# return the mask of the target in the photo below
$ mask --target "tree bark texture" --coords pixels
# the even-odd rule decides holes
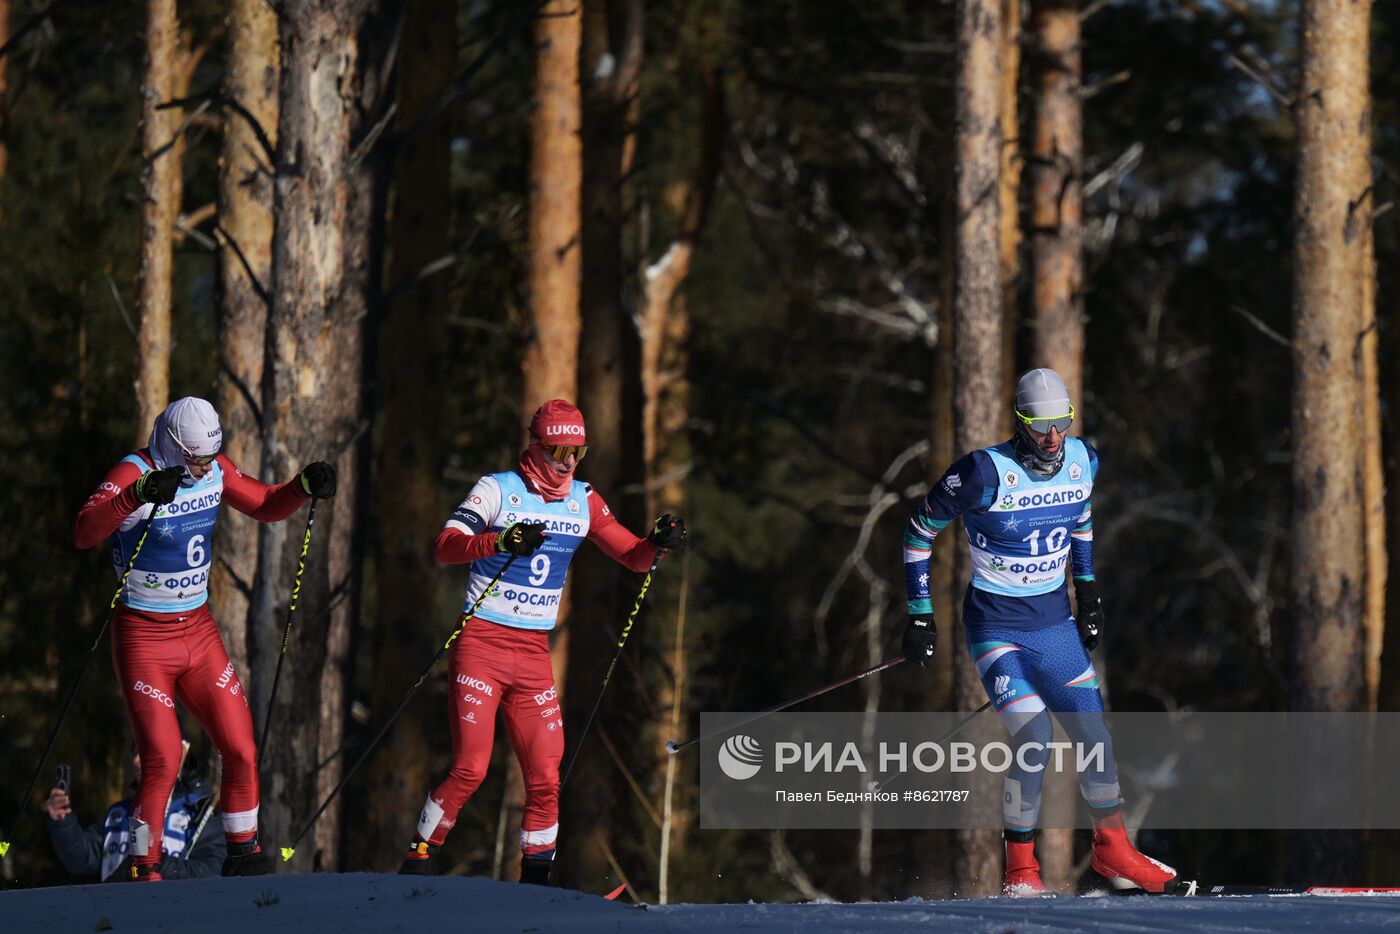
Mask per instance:
[[[1032,366],[1048,366],[1062,376],[1076,405],[1082,405],[1084,337],[1082,231],[1082,163],[1081,46],[1079,0],[1031,0],[1032,83],[1035,90],[1031,158],[1032,187],[1030,220],[1032,247]],[[1044,881],[1052,890],[1065,891],[1072,885],[1073,831],[1062,828],[1045,828],[1036,843]],[[1046,813],[1053,813],[1078,794],[1075,783],[1069,775],[1057,774],[1045,782]]]
[[[389,234],[392,251],[388,281],[394,294],[380,329],[378,389],[381,412],[376,472],[376,486],[396,493],[376,500],[378,535],[374,560],[376,612],[373,640],[376,675],[370,686],[372,722],[383,722],[437,648],[452,622],[433,615],[438,575],[431,549],[445,516],[442,498],[441,382],[445,365],[447,276],[420,273],[449,252],[449,212],[443,208],[450,175],[450,122],[440,119],[429,124],[398,153]],[[413,819],[437,776],[435,764],[429,759],[425,730],[437,727],[439,710],[426,723],[422,715],[401,717],[366,765],[365,835],[356,864],[394,870],[400,854],[380,841],[411,839]],[[415,125],[449,87],[456,51],[451,0],[430,0],[408,6],[401,45],[396,121],[401,131]]]
[[[1290,707],[1297,710],[1356,711],[1366,704],[1365,625],[1367,575],[1365,478],[1364,349],[1366,250],[1371,211],[1369,162],[1371,135],[1368,76],[1370,0],[1304,0],[1299,11],[1301,68],[1296,116],[1298,157],[1294,207],[1293,281],[1292,514],[1291,518],[1293,639]],[[1361,841],[1353,831],[1312,831],[1289,835],[1289,874],[1325,883],[1358,877]],[[1322,762],[1341,754],[1325,746],[1310,751]],[[1309,788],[1298,807],[1308,808],[1307,794],[1326,795],[1325,787]]]
[[[1363,451],[1366,434],[1362,415],[1365,252],[1371,211],[1369,158],[1371,145],[1368,69],[1370,3],[1366,0],[1306,0],[1301,7],[1302,77],[1297,118],[1299,158],[1294,210],[1294,323],[1292,597],[1294,618],[1292,707],[1302,710],[1359,710],[1365,702],[1363,647],[1366,575]]]
[[[1367,218],[1363,264],[1362,339],[1361,343],[1364,450],[1363,466],[1365,523],[1366,585],[1364,616],[1364,663],[1367,710],[1379,710],[1379,703],[1387,608],[1386,592],[1389,568],[1386,528],[1386,496],[1381,409],[1381,387],[1379,361],[1379,340],[1376,302],[1377,276],[1373,227]],[[1371,202],[1367,200],[1368,215]]]
[[[694,262],[694,254],[717,182],[725,133],[725,103],[722,80],[718,70],[709,65],[701,70],[701,148],[694,176],[684,195],[685,211],[676,237],[658,260],[645,269],[641,318],[644,459],[647,466],[647,515],[654,516],[666,511],[678,511],[684,501],[683,478],[690,456],[685,427],[689,419],[689,390],[686,384],[685,345],[691,327],[681,291]]]
[[[535,105],[529,119],[531,140],[528,279],[530,334],[522,358],[523,391],[522,424],[527,423],[540,404],[555,397],[577,402],[580,322],[580,230],[582,170],[580,60],[582,5],[574,0],[550,0],[540,8],[536,25]],[[567,702],[566,679],[570,651],[572,583],[561,594],[560,613],[550,648],[558,692]],[[519,769],[512,766],[506,810],[512,823],[505,833],[508,847],[517,839],[523,804],[523,786]],[[514,869],[505,878],[515,878]]]
[[[1031,158],[1032,313],[1034,324],[1032,366],[1052,368],[1062,376],[1076,404],[1082,405],[1084,333],[1082,235],[1082,189],[1083,129],[1081,96],[1081,37],[1078,0],[1032,0],[1032,63],[1035,98]]]
[[[529,290],[531,333],[522,362],[525,386],[522,410],[527,421],[539,405],[552,398],[576,399],[578,354],[581,251],[579,246],[581,166],[579,59],[582,15],[576,0],[551,0],[541,8],[536,29],[536,101],[530,117],[531,155],[530,159]]]
[[[142,221],[136,392],[138,412],[135,433],[138,446],[146,445],[153,421],[169,402],[169,383],[174,224],[179,216],[183,192],[181,173],[184,143],[175,137],[183,118],[182,108],[157,109],[160,104],[185,95],[189,80],[183,69],[184,45],[181,40],[175,0],[147,0],[147,62],[142,88]]]
[[[954,378],[953,392],[956,448],[960,453],[1000,442],[1008,404],[1002,393],[1002,290],[999,248],[999,174],[1002,142],[999,110],[1001,89],[1001,0],[959,0],[956,13],[959,63],[955,87],[957,201]],[[993,830],[963,830],[958,832],[957,893],[963,896],[992,894],[999,889],[1001,864],[1000,832]],[[958,631],[949,641],[951,650],[959,653],[954,685],[960,710],[974,710],[987,698]],[[966,580],[970,569],[965,547],[959,546],[958,580]],[[973,796],[980,801],[1000,802],[1001,794],[990,786]],[[990,718],[979,718],[968,731],[974,738],[990,724]],[[988,810],[987,820],[995,824],[999,807]]]
[[[266,329],[270,309],[266,290],[271,282],[273,231],[271,165],[251,124],[226,107],[218,180],[219,346],[220,362],[216,401],[224,431],[224,451],[240,466],[252,471],[261,469],[262,391]],[[229,48],[223,93],[243,106],[275,146],[279,68],[276,14],[264,0],[233,0],[226,20]],[[215,561],[210,586],[210,607],[220,625],[231,660],[245,682],[248,676],[248,627],[249,597],[257,566],[258,542],[257,522],[235,510],[225,510],[215,533]]]
[[[363,168],[351,164],[351,144],[363,109],[359,37],[368,4],[299,0],[283,7],[287,25],[281,36],[281,76],[272,299],[264,377],[263,474],[282,481],[313,460],[331,460],[339,473],[338,494],[320,508],[275,705],[269,747],[261,751],[263,836],[288,841],[321,803],[322,792],[340,776],[340,757],[321,769],[328,748],[339,747],[344,711],[344,659],[354,598],[352,567],[357,461],[353,443],[360,433],[363,335],[369,269]],[[286,600],[298,560],[304,512],[289,521],[261,526],[259,566],[250,631],[255,719],[265,710],[285,624]],[[334,868],[339,809],[334,807],[321,817],[297,869]]]
[[[582,142],[580,244],[581,251],[579,378],[579,404],[587,420],[589,456],[579,471],[609,501],[612,511],[626,522],[630,518],[621,498],[628,468],[625,455],[628,414],[625,402],[626,341],[632,338],[623,301],[623,181],[630,169],[624,158],[629,136],[629,104],[638,94],[637,77],[641,61],[642,10],[639,1],[590,0],[582,4],[580,77]],[[598,679],[613,657],[625,613],[622,592],[633,579],[592,546],[581,549],[574,562],[567,681],[576,687],[564,696],[566,720],[574,726],[573,743],[577,743],[596,696]],[[592,821],[561,822],[561,852],[567,860],[566,876],[571,879],[596,878],[609,870],[604,854],[618,825],[625,826],[625,789],[602,744],[595,737],[582,748],[561,804],[563,814],[591,812],[608,817]]]
[[[643,460],[645,467],[646,515],[648,521],[665,512],[683,516],[687,505],[685,479],[692,457],[688,427],[690,416],[690,387],[687,377],[690,318],[683,287],[690,274],[718,179],[726,124],[726,110],[722,76],[708,61],[698,69],[701,117],[699,158],[684,194],[684,211],[676,236],[659,259],[644,270],[641,321],[641,361]],[[686,662],[678,628],[661,621],[666,618],[658,605],[655,624],[644,629],[645,656],[660,665],[650,722],[646,725],[647,747],[656,748],[674,736],[676,719],[684,704],[685,672],[675,667]],[[652,761],[647,787],[667,788],[671,776],[672,797],[666,802],[668,818],[663,847],[669,856],[683,851],[695,814],[690,798],[675,799],[673,763]],[[668,578],[678,573],[680,562],[672,555]]]

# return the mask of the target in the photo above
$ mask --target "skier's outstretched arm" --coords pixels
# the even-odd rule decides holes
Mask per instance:
[[[287,518],[313,495],[323,499],[334,495],[336,484],[334,468],[323,462],[316,462],[307,466],[288,482],[271,486],[242,471],[222,452],[217,459],[224,472],[224,498],[234,508],[260,522],[276,522]]]
[[[683,521],[666,515],[658,524],[646,538],[637,537],[618,521],[597,491],[590,486],[588,490],[588,501],[590,512],[590,525],[588,538],[612,559],[630,570],[640,572],[647,571],[669,548],[678,547],[684,541],[685,530]]]

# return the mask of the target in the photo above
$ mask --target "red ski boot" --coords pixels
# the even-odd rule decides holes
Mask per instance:
[[[1128,839],[1121,814],[1117,812],[1106,818],[1095,817],[1091,856],[1091,866],[1094,871],[1108,880],[1117,889],[1139,888],[1146,892],[1158,894],[1173,892],[1179,884],[1178,875],[1174,869],[1139,852]]]
[[[1040,876],[1038,862],[1034,854],[1034,832],[1005,831],[1005,871],[1002,889],[1003,896],[1017,898],[1029,898],[1045,896],[1050,894],[1044,885]]]

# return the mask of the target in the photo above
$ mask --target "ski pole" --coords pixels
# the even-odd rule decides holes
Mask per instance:
[[[898,656],[886,660],[868,669],[818,688],[754,714],[735,723],[729,724],[722,728],[681,742],[674,740],[665,743],[668,753],[673,754],[721,733],[752,722],[800,703],[814,698],[838,688],[900,664],[906,660],[904,656]]]
[[[204,830],[220,801],[222,788],[222,757],[216,753],[213,767],[211,770],[210,779],[214,789],[211,797],[202,815],[188,844],[179,858],[183,861],[188,862],[190,855],[197,844]]]
[[[268,702],[262,735],[256,748],[259,755],[265,749],[272,719],[273,706],[285,657],[287,653],[292,629],[293,616],[296,609],[311,536],[316,508],[319,501],[316,497],[312,497],[310,505],[287,615],[284,637],[279,654]]]
[[[631,611],[617,641],[617,650],[604,676],[597,696],[576,744],[572,755],[560,781],[559,788],[561,793],[577,761],[580,751],[597,713],[607,686],[617,664],[648,590],[653,576],[661,557],[660,552],[645,576]]]
[[[161,506],[154,507],[126,565],[110,604],[108,613],[91,647],[84,660],[46,744],[25,792],[20,800],[19,810],[6,837],[0,841],[0,859],[6,856],[27,810],[26,806],[37,782],[39,776],[55,744],[58,733],[74,701],[89,664],[110,625],[130,573],[155,520],[159,515]]]
[[[405,708],[417,690],[427,679],[433,668],[461,634],[487,596],[492,594],[497,584],[516,559],[516,555],[512,554],[493,578],[470,608],[463,613],[455,629],[437,652],[414,684],[410,687],[397,707],[366,746],[335,788],[289,845],[280,849],[280,854],[284,862],[290,861],[294,854],[296,845],[308,832],[342,790]]]
[[[963,719],[945,734],[934,741],[935,746],[941,744],[957,734],[993,704],[990,699]],[[873,792],[881,790],[894,782],[902,772],[890,778],[888,782],[872,781],[868,783],[868,789]]]

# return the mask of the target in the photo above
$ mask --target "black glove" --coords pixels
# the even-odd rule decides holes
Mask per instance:
[[[1088,579],[1075,579],[1075,589],[1078,605],[1076,620],[1080,637],[1085,648],[1090,651],[1094,650],[1100,642],[1101,630],[1104,624],[1104,612],[1101,600],[1098,595],[1095,581]]]
[[[910,615],[902,642],[902,649],[904,657],[922,668],[927,667],[934,657],[937,640],[937,630],[933,615],[929,614]]]
[[[686,531],[685,522],[679,517],[665,514],[657,519],[648,537],[648,541],[657,548],[664,550],[669,550],[681,547],[685,543]]]
[[[185,473],[184,466],[172,466],[163,469],[148,471],[141,476],[136,483],[135,490],[138,499],[143,502],[159,505],[172,503]]]
[[[301,486],[308,495],[320,499],[326,499],[331,498],[335,495],[337,487],[337,476],[335,468],[329,463],[318,461],[307,465],[300,473]]]
[[[510,525],[498,535],[496,546],[498,552],[505,552],[520,557],[529,556],[544,543],[546,537],[543,531],[545,527],[544,523],[523,522]]]

